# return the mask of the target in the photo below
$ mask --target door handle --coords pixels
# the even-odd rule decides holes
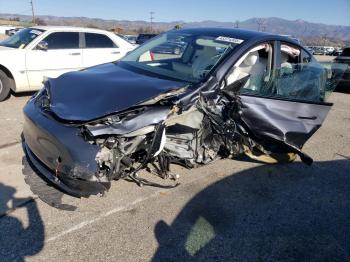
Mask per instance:
[[[112,52],[110,53],[112,54],[120,54],[120,51],[114,51]]]
[[[72,52],[74,53],[69,53],[69,55],[76,56],[82,54],[78,52]]]
[[[299,119],[306,119],[311,120],[315,120],[318,118],[315,116],[309,116],[311,117],[303,116],[298,116]]]

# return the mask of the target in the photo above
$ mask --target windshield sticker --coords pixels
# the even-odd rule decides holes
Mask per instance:
[[[33,34],[40,35],[42,32],[38,30],[31,30],[30,33]]]
[[[218,41],[228,42],[231,43],[240,44],[245,40],[240,39],[227,37],[221,36],[220,36],[215,39]]]

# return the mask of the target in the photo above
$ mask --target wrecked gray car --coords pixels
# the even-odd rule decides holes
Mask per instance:
[[[162,178],[177,180],[178,176],[170,171],[170,164],[177,164],[191,169],[221,158],[231,158],[243,154],[260,161],[272,163],[293,161],[298,155],[305,164],[312,164],[312,158],[302,151],[303,145],[320,127],[332,105],[325,100],[335,85],[339,74],[328,71],[312,57],[310,53],[296,42],[286,37],[258,32],[233,29],[202,29],[174,30],[160,35],[134,50],[119,61],[65,74],[56,79],[48,79],[41,91],[32,97],[24,108],[25,120],[23,134],[23,146],[26,157],[25,164],[35,171],[36,175],[68,194],[79,197],[103,193],[109,189],[113,180],[126,179],[141,185],[172,187],[178,185],[177,181],[160,184],[141,177],[138,171],[146,170]],[[163,54],[151,53],[156,47],[175,41],[184,43],[184,47],[179,54]]]

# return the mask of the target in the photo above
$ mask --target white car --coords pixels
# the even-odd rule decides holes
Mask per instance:
[[[100,64],[118,60],[135,47],[125,40],[111,32],[95,29],[68,27],[39,26],[24,29],[12,36],[0,42],[0,102],[9,96],[11,89],[15,92],[21,92],[34,91],[41,88],[44,77],[57,77],[65,72],[78,70]]]

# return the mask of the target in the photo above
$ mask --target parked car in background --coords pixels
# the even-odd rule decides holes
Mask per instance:
[[[333,51],[332,56],[340,56],[343,51],[342,49],[338,48],[337,48]]]
[[[132,44],[136,44],[137,36],[135,35],[124,35],[124,38]]]
[[[171,42],[170,41],[168,42],[163,44],[156,47],[151,50],[153,53],[166,54],[173,54],[178,55],[182,53],[187,45],[186,43],[181,41],[177,41]]]
[[[41,88],[44,77],[57,77],[62,74],[69,71],[74,71],[104,63],[115,61],[121,58],[128,52],[135,47],[125,40],[111,32],[95,29],[71,27],[57,27],[40,26],[23,29],[16,34],[0,42],[0,102],[9,96],[10,90],[17,92],[33,91]]]
[[[322,47],[314,47],[313,52],[314,55],[325,55],[326,53],[325,49]]]
[[[18,28],[14,28],[7,30],[5,30],[5,35],[10,36],[14,35],[14,34],[23,29],[23,27],[16,27]]]
[[[350,46],[345,48],[344,49],[341,54],[334,59],[334,63],[348,64],[346,65],[348,65],[347,69],[344,74],[337,87],[337,89],[345,89],[350,92]]]
[[[313,56],[314,52],[314,47],[310,46],[306,46],[306,48]]]
[[[326,46],[325,48],[324,46],[325,54],[326,55],[332,55],[335,50],[335,48],[330,46]]]
[[[136,40],[136,44],[140,45],[144,43],[150,39],[158,35],[156,34],[139,34]]]

